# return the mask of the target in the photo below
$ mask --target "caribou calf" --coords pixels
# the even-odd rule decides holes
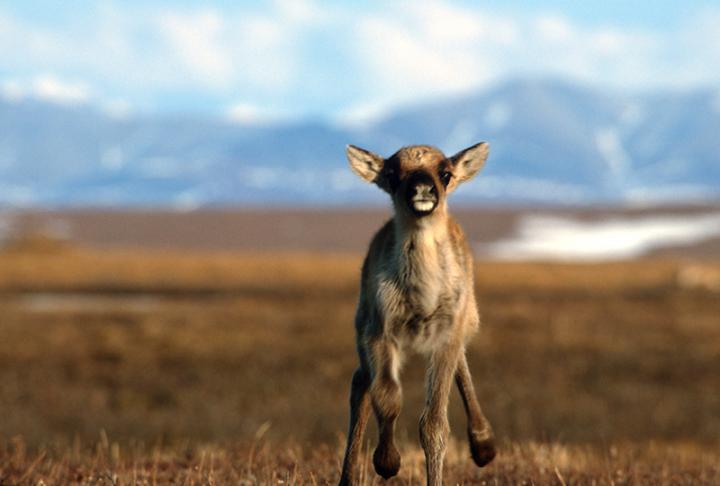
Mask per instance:
[[[483,166],[489,151],[488,143],[479,143],[447,159],[438,149],[428,146],[412,146],[403,148],[387,159],[354,146],[347,146],[347,154],[352,170],[363,179],[377,185],[391,196],[395,214],[373,238],[362,269],[361,286],[355,321],[359,365],[352,377],[350,399],[350,423],[340,485],[354,484],[357,459],[371,406],[378,421],[379,441],[373,455],[374,470],[385,479],[398,474],[401,460],[394,438],[395,423],[401,408],[401,389],[399,377],[405,351],[416,351],[429,357],[425,407],[420,420],[420,440],[425,453],[428,485],[437,486],[442,484],[443,463],[449,430],[447,407],[453,379],[459,389],[468,419],[467,429],[472,457],[481,468],[495,457],[493,432],[477,401],[465,355],[466,342],[478,328],[479,320],[474,293],[472,255],[462,230],[447,211],[447,197],[459,184],[472,178]]]

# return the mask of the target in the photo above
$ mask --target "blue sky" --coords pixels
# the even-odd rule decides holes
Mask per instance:
[[[260,3],[223,1],[119,1],[111,2],[29,0],[0,3],[0,96],[13,101],[33,97],[71,104],[90,103],[119,116],[135,112],[196,112],[248,122],[310,116],[350,122],[371,118],[397,105],[479,89],[510,77],[526,76],[559,77],[630,90],[677,89],[720,85],[720,3],[701,0],[688,1],[483,1],[420,0],[412,2],[321,2],[313,0],[281,0]]]

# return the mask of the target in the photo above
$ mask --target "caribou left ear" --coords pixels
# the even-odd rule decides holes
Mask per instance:
[[[380,156],[371,152],[349,144],[346,148],[346,153],[351,169],[359,176],[368,182],[378,182],[379,176],[384,164],[384,159]]]
[[[489,144],[486,142],[481,142],[457,153],[449,159],[453,167],[453,171],[455,176],[459,182],[467,181],[476,175],[484,165],[489,153]]]

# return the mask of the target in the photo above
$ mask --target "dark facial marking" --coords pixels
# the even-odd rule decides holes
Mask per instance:
[[[446,160],[439,164],[438,173],[439,178],[444,187],[448,186],[452,177],[452,173],[449,169],[449,164]]]
[[[392,157],[386,160],[384,164],[383,170],[383,174],[388,183],[389,188],[392,193],[396,191],[400,184],[399,163],[396,157],[392,155]]]
[[[451,179],[452,175],[449,171],[444,171],[440,173],[440,179],[443,186],[447,187]]]

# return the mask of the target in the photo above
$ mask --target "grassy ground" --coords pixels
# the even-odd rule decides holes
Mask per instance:
[[[31,453],[25,451],[22,444],[16,441],[0,451],[0,484],[71,484],[104,485],[169,484],[206,484],[267,485],[336,484],[341,459],[338,449],[327,445],[303,446],[291,444],[275,445],[265,442],[196,445],[180,444],[173,447],[135,445],[123,448],[112,442],[99,442],[94,448],[70,447],[50,447]],[[448,450],[445,472],[445,483],[471,485],[574,484],[621,485],[629,484],[712,485],[720,482],[720,450],[711,451],[687,444],[670,446],[651,445],[647,446],[617,445],[604,448],[585,446],[532,443],[508,443],[501,447],[499,456],[490,466],[478,470],[467,457],[464,445],[453,441]],[[368,454],[364,456],[359,478],[362,485],[377,484],[410,485],[424,483],[424,458],[421,450],[414,446],[402,448],[403,466],[398,476],[385,482],[373,473]]]
[[[346,398],[350,373],[355,365],[352,325],[360,257],[351,255],[269,254],[213,254],[87,250],[44,246],[0,252],[0,484],[33,483],[136,484],[173,481],[177,483],[320,484],[336,482],[347,415]],[[664,260],[592,265],[478,263],[477,288],[484,326],[468,351],[481,402],[503,443],[495,464],[481,471],[470,465],[462,438],[464,425],[457,395],[453,397],[450,420],[458,440],[448,457],[448,484],[592,483],[605,484],[717,484],[720,447],[720,295],[686,279],[687,270],[719,272],[720,266]],[[423,361],[410,359],[403,374],[405,404],[399,432],[406,449],[399,484],[415,484],[422,473],[422,456],[415,445],[422,400]]]

